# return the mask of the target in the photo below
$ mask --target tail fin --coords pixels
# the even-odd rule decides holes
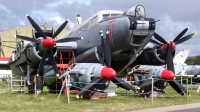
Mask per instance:
[[[184,49],[175,56],[173,61],[174,65],[187,65],[184,63],[188,56],[191,51],[190,49]]]

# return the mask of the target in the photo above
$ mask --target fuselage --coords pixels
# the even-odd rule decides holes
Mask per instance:
[[[129,9],[128,11],[124,13],[120,11],[106,10],[97,13],[92,16],[81,24],[76,26],[70,31],[65,35],[61,38],[74,37],[83,37],[83,39],[78,41],[77,42],[78,46],[76,52],[75,50],[76,62],[79,63],[99,63],[98,55],[97,57],[96,54],[97,49],[101,49],[101,40],[100,31],[102,31],[104,35],[105,36],[106,31],[109,31],[109,36],[111,44],[112,64],[112,68],[117,69],[121,69],[124,65],[125,64],[121,64],[120,66],[114,63],[127,62],[141,50],[150,40],[154,32],[155,28],[155,20],[152,18],[146,18],[146,16],[137,16],[131,15]],[[138,6],[131,8],[131,10],[135,10]]]

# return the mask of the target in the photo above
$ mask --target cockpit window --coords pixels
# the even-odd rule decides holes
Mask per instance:
[[[98,23],[98,19],[97,16],[93,17],[89,22],[88,29],[90,29],[90,28]]]
[[[127,15],[138,17],[146,17],[145,10],[143,6],[141,5],[137,5],[137,6],[131,8],[126,12],[126,16]]]
[[[136,9],[136,17],[146,17],[145,12],[145,10],[143,6],[137,6]]]
[[[112,13],[108,14],[102,14],[103,18],[116,16],[121,15],[120,13]]]
[[[111,16],[117,16],[122,14],[111,14]]]
[[[108,17],[111,15],[109,14],[103,14],[103,16],[102,14],[103,18]]]

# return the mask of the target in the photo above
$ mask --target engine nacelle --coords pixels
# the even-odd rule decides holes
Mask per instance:
[[[147,62],[152,65],[163,65],[165,63],[165,59],[164,61],[163,57],[161,57],[158,49],[152,49],[151,51],[144,53],[144,57]]]
[[[74,68],[69,71],[70,78],[70,82],[73,86],[74,87],[78,89],[83,87],[88,83],[94,78],[101,78],[105,79],[102,81],[109,81],[116,76],[116,72],[111,68],[107,68],[106,66],[102,66],[101,64],[97,63],[77,63],[74,67]],[[56,76],[54,70],[51,70],[46,73],[45,72],[44,81],[46,85],[47,85],[50,90],[55,90],[55,86]],[[60,88],[61,86],[62,85],[57,85],[57,88]]]
[[[27,67],[27,62],[29,66],[35,68],[33,67],[38,67],[39,64],[41,59],[42,59],[42,56],[44,52],[44,49],[40,43],[34,43],[27,41],[23,40],[25,41],[20,41],[17,45],[15,50],[12,54],[11,58],[9,62],[9,65],[12,70],[13,74],[18,75],[26,75]],[[57,49],[55,45],[53,49],[52,48],[52,53],[53,53],[55,57],[57,53]],[[48,60],[47,58],[46,61]]]
[[[94,78],[104,78],[104,81],[109,81],[114,77],[116,76],[116,72],[111,68],[107,68],[106,66],[102,66],[101,64],[97,63],[78,63],[69,73],[69,74],[71,78],[70,81],[71,79],[72,85],[73,85],[77,87],[83,87],[88,83]],[[77,79],[79,83],[73,83],[76,82]]]
[[[162,67],[163,66],[158,66],[142,65],[138,65],[140,66],[135,66],[131,71],[130,70],[128,74],[134,77],[135,84],[140,85],[148,79],[155,78],[157,79],[160,78],[160,80],[165,80],[170,81],[168,80],[173,80],[175,76],[175,74],[171,71]]]
[[[163,49],[161,48],[156,47],[158,46],[153,46],[152,48],[152,46],[149,48],[145,48],[141,54],[133,64],[134,65],[161,65],[165,64],[165,59],[166,55],[167,54],[163,53]]]
[[[39,64],[41,59],[42,59],[43,54],[45,50],[42,46],[42,45],[38,43],[34,43],[32,46],[26,49],[26,53],[28,61],[32,63],[33,64]],[[57,53],[57,48],[55,45],[53,49],[52,48],[52,53],[53,53],[55,57]],[[47,58],[46,60],[48,60]]]
[[[56,43],[57,49],[60,50],[76,50],[78,45],[77,46],[77,42],[65,42],[61,43]]]
[[[101,71],[105,66],[100,65],[102,64],[94,63],[78,63],[69,73],[71,77],[75,77],[79,79],[78,80],[81,82],[86,82],[86,83],[90,82],[92,78],[97,77],[99,77],[100,79],[101,75]]]
[[[159,78],[157,77],[161,78],[162,72],[166,69],[161,66],[157,66],[145,65],[137,65],[139,66],[135,66],[132,70],[133,71],[131,71],[127,74],[135,74],[137,76],[145,76],[144,79],[155,78],[155,77]],[[147,74],[145,75],[140,75],[142,74]]]
[[[164,57],[159,55],[159,50],[155,49],[151,49],[153,50],[147,51],[142,53],[132,65],[132,66],[136,65],[140,65],[138,64],[143,65],[161,65],[165,64],[165,59],[164,61],[165,55]]]

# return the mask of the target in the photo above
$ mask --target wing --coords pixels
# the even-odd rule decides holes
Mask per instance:
[[[1,57],[0,60],[0,70],[10,70],[10,68],[8,64],[8,63],[10,59],[10,57]]]

